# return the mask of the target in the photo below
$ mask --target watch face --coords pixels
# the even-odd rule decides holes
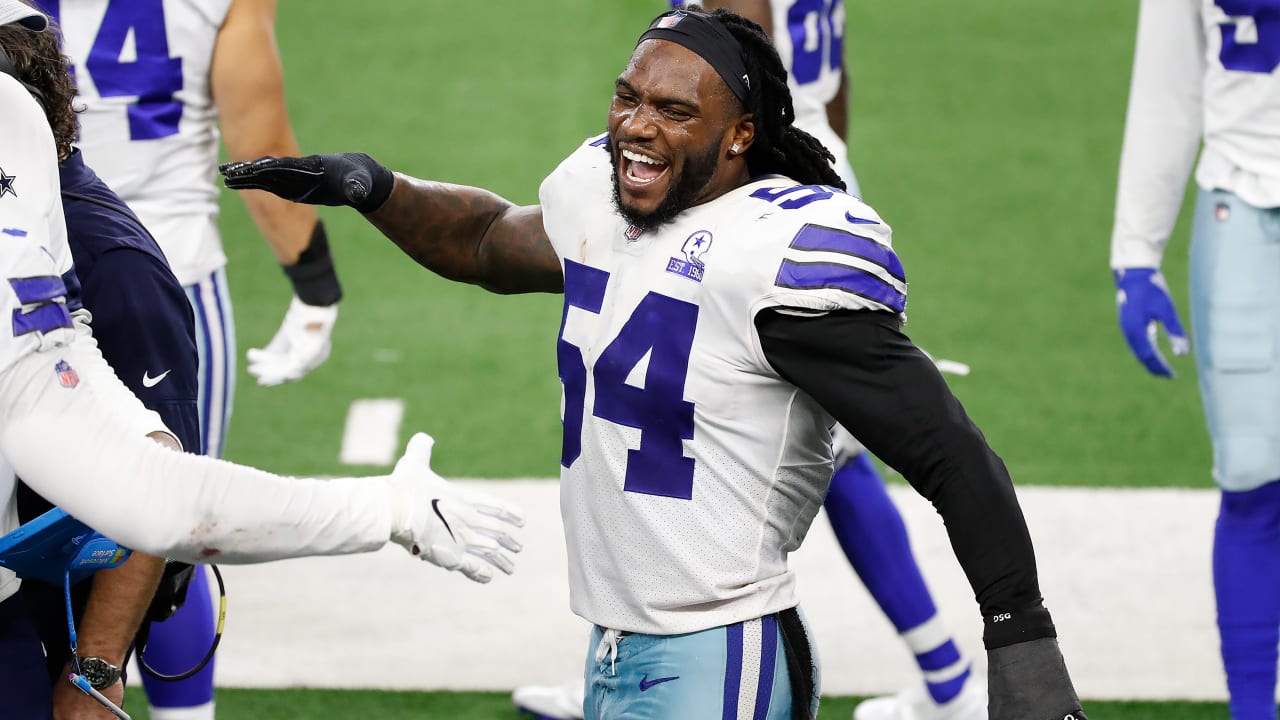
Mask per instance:
[[[81,673],[95,689],[101,690],[115,683],[119,678],[121,674],[120,668],[99,658],[91,657],[89,658],[82,658],[79,662]]]

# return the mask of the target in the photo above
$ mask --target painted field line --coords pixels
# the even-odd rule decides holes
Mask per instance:
[[[399,430],[404,414],[404,402],[400,399],[360,399],[352,403],[347,414],[339,458],[341,463],[351,465],[391,465],[395,459],[399,444]]]

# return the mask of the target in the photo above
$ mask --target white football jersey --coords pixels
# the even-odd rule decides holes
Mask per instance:
[[[87,164],[128,203],[158,241],[179,281],[188,286],[227,263],[216,228],[218,187],[215,182],[219,142],[216,111],[210,94],[210,69],[216,39],[232,0],[60,0],[56,3],[44,0],[45,9],[55,13],[62,27],[65,51],[72,60],[82,105],[80,145]]]
[[[23,86],[9,76],[0,74],[0,163],[0,279],[0,376],[24,356],[45,348],[64,345],[75,339],[71,319],[65,304],[65,288],[61,276],[72,269],[61,202],[54,139],[45,115]],[[17,527],[17,516],[14,473],[6,460],[0,456],[0,536]],[[10,571],[0,568],[0,602],[17,590],[18,580]],[[9,408],[0,407],[0,423]]]
[[[1280,207],[1280,31],[1280,0],[1144,0],[1141,6],[1132,82],[1121,162],[1112,250],[1112,267],[1157,267],[1181,205],[1188,174],[1203,143],[1195,178],[1200,188],[1229,190],[1256,208]]]
[[[585,143],[543,182],[540,193],[544,227],[564,265],[565,309],[558,349],[563,396],[562,506],[570,565],[571,607],[592,623],[631,632],[679,634],[749,619],[796,605],[795,580],[787,565],[787,554],[798,548],[824,499],[832,472],[831,417],[811,398],[781,378],[764,357],[754,325],[756,313],[777,306],[823,311],[846,308],[903,311],[906,289],[902,268],[890,246],[890,229],[861,201],[837,190],[770,175],[689,210],[654,232],[638,233],[613,207],[610,160],[603,137]]]

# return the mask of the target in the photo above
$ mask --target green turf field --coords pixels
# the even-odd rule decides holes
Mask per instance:
[[[531,717],[512,708],[506,693],[430,693],[312,690],[293,689],[273,691],[223,690],[218,693],[218,715],[221,720],[313,720],[321,718],[365,718],[381,720],[420,720],[424,718],[450,718],[454,720],[527,720]],[[1166,703],[1111,702],[1092,704],[1088,709],[1092,716],[1109,720],[1201,720],[1224,717],[1225,704],[1180,702]],[[848,720],[857,701],[852,698],[831,698],[822,700],[818,720]],[[131,691],[127,700],[133,720],[149,720],[141,694]]]
[[[851,155],[866,198],[890,223],[911,284],[909,333],[936,356],[968,362],[974,373],[951,383],[1021,484],[1209,487],[1209,456],[1190,359],[1175,359],[1176,380],[1151,379],[1129,355],[1116,327],[1108,254],[1115,179],[1137,10],[1137,1],[914,0],[868,3],[847,0],[846,52],[853,72]],[[610,91],[640,29],[665,4],[658,0],[447,3],[436,0],[383,0],[377,3],[281,2],[279,33],[295,127],[305,152],[366,151],[396,169],[422,177],[485,186],[519,203],[535,203],[538,184],[584,137],[602,131]],[[348,473],[336,460],[347,406],[356,398],[403,398],[407,405],[404,432],[423,429],[437,436],[436,468],[445,475],[495,478],[556,475],[559,452],[559,386],[553,358],[561,304],[556,296],[499,297],[443,281],[414,265],[351,210],[323,209],[346,293],[330,361],[299,385],[259,389],[241,368],[227,455],[232,459],[287,473]],[[515,718],[504,695],[233,691],[219,692],[222,718],[404,717]],[[225,195],[223,221],[241,350],[267,342],[285,308],[290,291],[237,199]],[[1220,717],[1222,705],[1092,705],[1091,716],[1118,719]],[[1179,226],[1165,269],[1186,320],[1185,222]],[[825,703],[823,717],[847,718],[852,702]]]

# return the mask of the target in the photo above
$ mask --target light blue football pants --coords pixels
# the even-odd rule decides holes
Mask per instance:
[[[685,635],[619,634],[596,626],[591,634],[585,671],[586,697],[584,711],[587,720],[792,720],[793,695],[784,638],[777,614]],[[811,713],[816,717],[817,691],[811,701]]]
[[[1280,209],[1256,209],[1227,191],[1199,191],[1192,232],[1190,277],[1191,313],[1199,380],[1208,429],[1212,438],[1216,482],[1224,491],[1239,492],[1252,490],[1280,477],[1280,262]]]

